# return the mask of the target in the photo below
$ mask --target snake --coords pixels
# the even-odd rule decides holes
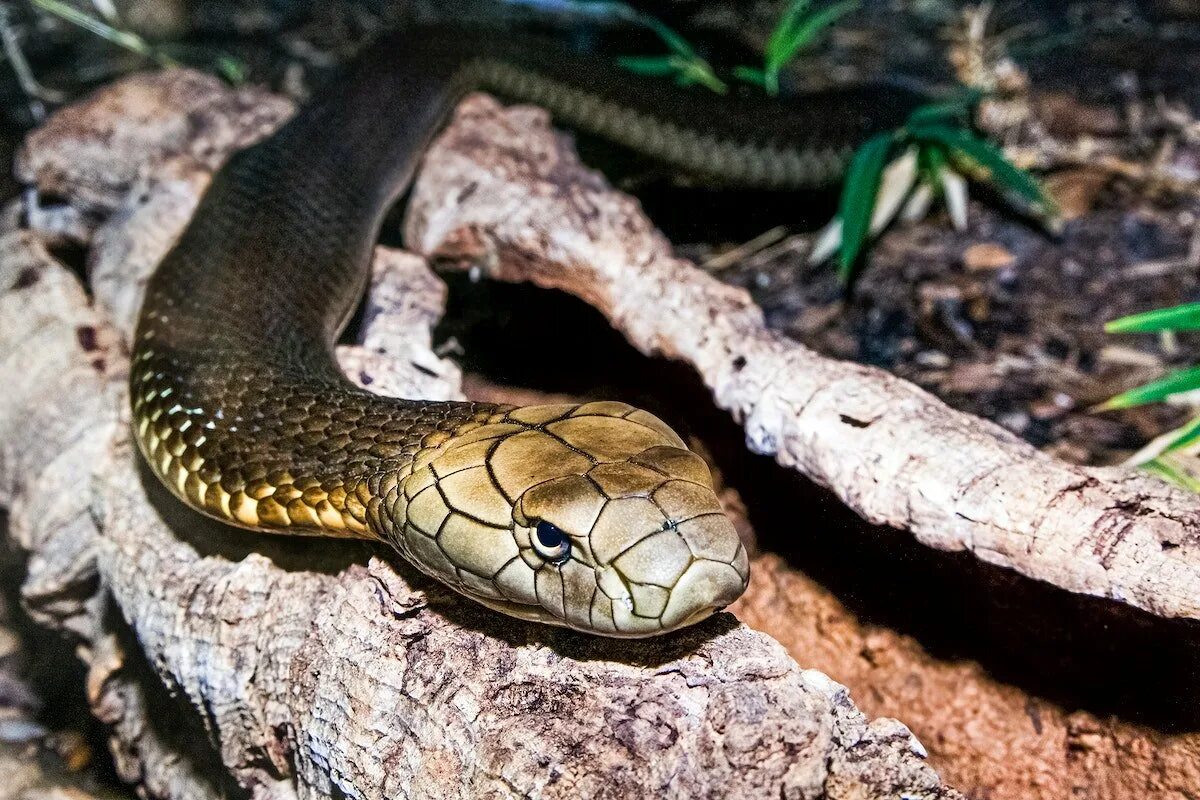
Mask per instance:
[[[376,540],[460,595],[510,617],[611,637],[646,637],[673,631],[706,619],[741,596],[750,581],[748,551],[721,505],[709,466],[669,425],[647,411],[614,400],[525,406],[386,397],[350,382],[335,362],[334,345],[365,291],[371,257],[385,214],[409,186],[425,149],[464,94],[475,89],[546,107],[560,124],[613,141],[681,172],[725,185],[795,190],[827,187],[842,174],[857,142],[902,120],[918,100],[906,91],[851,86],[773,102],[741,95],[725,97],[618,70],[607,55],[576,51],[551,36],[447,28],[409,29],[370,46],[346,73],[267,138],[235,153],[216,171],[193,216],[148,281],[131,348],[130,391],[133,435],[148,467],[179,500],[205,515],[253,531]]]

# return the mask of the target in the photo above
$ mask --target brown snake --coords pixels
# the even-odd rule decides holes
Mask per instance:
[[[547,45],[437,30],[378,45],[364,57],[352,75],[304,109],[271,138],[237,154],[217,173],[192,221],[149,283],[134,342],[131,388],[135,435],[149,465],[181,500],[210,516],[253,530],[382,540],[422,571],[478,602],[510,615],[609,636],[644,637],[695,623],[739,597],[748,583],[747,552],[719,505],[708,468],[667,425],[648,413],[615,401],[515,408],[482,403],[405,400],[377,396],[349,383],[334,363],[332,344],[363,291],[373,245],[385,210],[407,186],[425,145],[466,89],[481,87],[548,106],[567,122],[624,142],[680,167],[743,183],[785,186],[825,183],[840,173],[848,143],[879,124],[827,105],[816,110],[831,142],[815,141],[813,112],[789,122],[806,144],[757,142],[745,120],[726,108],[725,133],[702,133],[669,115],[701,114],[708,100],[632,76],[615,78],[606,64],[567,56]]]

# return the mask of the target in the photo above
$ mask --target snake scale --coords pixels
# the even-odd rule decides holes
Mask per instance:
[[[895,125],[917,101],[906,93],[853,88],[776,103],[713,96],[615,70],[609,59],[572,53],[555,42],[496,32],[434,29],[405,33],[373,46],[343,80],[316,98],[275,134],[235,155],[215,175],[192,220],[149,282],[133,344],[131,395],[135,439],[152,470],[185,504],[223,521],[258,531],[380,539],[421,570],[470,598],[512,616],[610,636],[646,637],[698,622],[737,598],[748,584],[748,553],[718,503],[708,466],[665,424],[648,412],[617,402],[513,407],[474,402],[436,402],[379,397],[348,382],[334,362],[333,344],[365,288],[371,254],[385,211],[408,186],[423,150],[463,93],[476,88],[546,106],[560,122],[618,142],[687,172],[728,184],[781,188],[825,186],[841,175],[852,147],[873,131]]]

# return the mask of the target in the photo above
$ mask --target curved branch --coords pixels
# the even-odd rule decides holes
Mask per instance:
[[[152,797],[205,798],[227,795],[234,783],[256,798],[593,796],[957,798],[924,763],[922,746],[896,720],[867,721],[839,686],[820,673],[803,670],[773,641],[724,615],[678,636],[622,645],[513,621],[474,607],[365,544],[255,536],[208,522],[175,503],[143,471],[125,429],[124,348],[141,284],[188,217],[213,163],[286,117],[286,104],[247,89],[235,92],[190,72],[130,78],[57,115],[28,140],[19,168],[31,184],[65,199],[87,226],[91,301],[74,276],[51,258],[36,232],[8,232],[0,241],[0,494],[10,511],[9,532],[31,555],[24,599],[43,624],[75,633],[90,667],[89,694],[97,714],[111,724],[119,770]],[[429,327],[440,312],[444,289],[418,259],[380,249],[365,340],[342,354],[352,378],[410,396],[450,397],[459,392],[458,371],[429,352]],[[194,727],[187,750],[172,730]]]
[[[826,358],[766,327],[763,316],[744,290],[723,284],[672,253],[669,243],[653,228],[634,200],[611,189],[599,175],[583,167],[564,138],[553,133],[545,113],[529,108],[503,109],[490,98],[478,96],[460,106],[457,120],[429,151],[410,205],[406,231],[410,247],[427,255],[475,260],[494,277],[562,289],[597,307],[642,353],[659,353],[691,363],[712,391],[715,402],[744,425],[748,447],[825,485],[868,521],[908,530],[922,543],[942,550],[967,550],[979,558],[1074,592],[1103,596],[1166,617],[1200,618],[1200,498],[1129,470],[1079,467],[1047,456],[993,423],[952,409],[923,390],[880,369]]]

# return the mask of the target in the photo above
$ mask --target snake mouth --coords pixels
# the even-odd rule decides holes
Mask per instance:
[[[550,625],[608,638],[625,639],[636,639],[649,638],[678,630],[699,623],[724,609],[725,605],[710,605],[697,609],[684,619],[669,627],[654,627],[631,629],[584,628],[573,624],[568,620],[558,617],[541,607],[528,604],[469,595],[469,597],[484,606],[520,620]]]
[[[591,628],[582,628],[572,624],[567,620],[556,616],[539,606],[470,595],[471,599],[491,609],[524,621],[545,624],[609,638],[633,639],[650,637],[662,633],[661,629],[642,631],[627,631]]]
[[[677,625],[673,630],[688,627],[698,623],[710,617],[723,610],[726,607],[722,605],[714,605],[698,609]]]

